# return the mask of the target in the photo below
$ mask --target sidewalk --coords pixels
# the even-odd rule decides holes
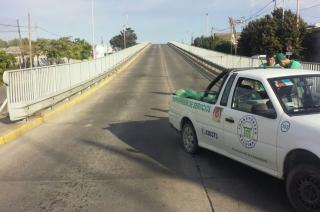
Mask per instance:
[[[2,84],[0,84],[0,106],[2,103],[6,98],[6,87]]]

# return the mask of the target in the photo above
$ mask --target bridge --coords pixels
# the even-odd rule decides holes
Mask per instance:
[[[111,66],[96,73],[93,78],[82,78],[78,81],[73,77],[68,82],[70,87],[64,87],[60,90],[53,86],[52,91],[48,80],[42,84],[48,86],[45,95],[40,95],[40,88],[36,89],[37,94],[20,93],[30,91],[32,84],[24,85],[25,90],[12,87],[17,80],[27,79],[34,83],[32,76],[13,74],[5,76],[9,94],[8,105],[11,121],[7,118],[2,119],[1,129],[7,132],[7,137],[2,136],[4,145],[0,146],[1,161],[0,170],[0,183],[2,190],[0,197],[1,210],[6,211],[182,211],[288,211],[292,210],[286,198],[283,183],[273,178],[217,154],[204,150],[199,155],[191,156],[184,152],[181,146],[179,135],[172,130],[168,123],[168,107],[171,93],[180,88],[189,87],[203,91],[211,78],[233,61],[238,65],[254,65],[258,62],[247,58],[227,58],[222,55],[210,55],[175,42],[169,45],[156,45],[146,44],[133,51]],[[18,129],[14,135],[8,129],[13,131]]]

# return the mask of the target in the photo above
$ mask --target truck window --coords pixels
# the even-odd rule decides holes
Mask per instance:
[[[233,84],[235,78],[237,74],[235,73],[233,73],[227,83],[224,90],[220,103],[220,105],[225,106],[227,106],[227,104],[231,88]]]
[[[223,86],[227,79],[229,75],[229,73],[230,72],[227,71],[223,72],[214,79],[207,87],[204,93],[204,95],[202,99],[202,101],[212,104],[215,104],[219,96]]]
[[[232,109],[254,114],[271,118],[275,118],[276,113],[272,104],[262,83],[256,80],[241,78],[239,78],[234,93],[232,103]]]

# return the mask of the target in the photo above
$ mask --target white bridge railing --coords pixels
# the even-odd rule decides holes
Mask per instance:
[[[4,74],[3,78],[7,88],[7,97],[10,120],[18,120],[23,119],[35,113],[40,110],[51,106],[74,94],[79,92],[102,79],[117,67],[141,50],[146,47],[149,43],[142,43],[99,59],[71,64],[56,65],[43,67],[38,67],[20,70],[6,71]]]
[[[320,71],[320,63],[315,63],[305,62],[301,62],[303,69],[311,70]]]
[[[261,60],[259,59],[255,59],[243,56],[237,56],[223,53],[211,50],[209,50],[201,48],[172,41],[172,42],[169,43],[185,51],[193,54],[202,59],[212,63],[221,67],[229,69],[230,68],[240,68],[253,67],[257,67],[261,64]],[[320,63],[301,62],[303,69],[313,70],[316,71],[320,71]]]

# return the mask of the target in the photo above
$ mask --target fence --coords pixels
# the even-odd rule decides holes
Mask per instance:
[[[184,44],[172,41],[171,44],[187,52],[191,53],[204,60],[217,65],[224,68],[240,68],[253,67],[257,67],[261,64],[261,60],[242,56],[237,56],[223,53],[211,50],[209,50],[197,47]],[[316,71],[320,71],[320,63],[301,62],[303,69],[313,70]]]
[[[17,120],[25,118],[40,110],[48,107],[90,86],[103,78],[118,66],[140,51],[148,45],[148,43],[142,43],[99,59],[92,60],[78,63],[48,66],[44,67],[39,67],[20,70],[6,71],[3,77],[7,87],[7,97],[10,120]]]
[[[313,70],[318,71],[320,71],[320,63],[313,63],[305,62],[301,62],[302,64],[303,69]]]

